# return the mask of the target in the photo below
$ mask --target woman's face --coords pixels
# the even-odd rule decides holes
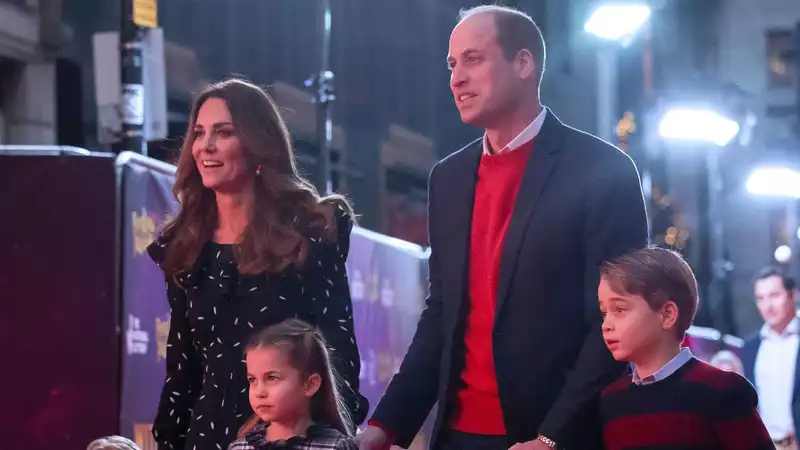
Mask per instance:
[[[252,184],[255,176],[255,168],[249,167],[235,130],[229,109],[225,100],[217,98],[209,98],[203,103],[198,112],[193,131],[194,139],[192,146],[192,154],[205,187],[217,192],[232,193],[237,193],[249,188]]]

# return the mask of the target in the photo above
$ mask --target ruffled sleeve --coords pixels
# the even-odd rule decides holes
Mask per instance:
[[[369,405],[367,399],[359,393],[360,357],[354,330],[353,310],[345,264],[348,256],[353,219],[343,208],[336,206],[337,237],[336,242],[320,243],[320,252],[313,252],[318,255],[315,261],[311,261],[311,279],[307,281],[306,290],[311,296],[315,321],[331,349],[333,365],[343,382],[341,392],[355,426],[362,423],[367,416]]]

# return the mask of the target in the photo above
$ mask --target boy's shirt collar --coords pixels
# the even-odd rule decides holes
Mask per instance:
[[[685,347],[673,358],[653,374],[643,379],[639,377],[638,373],[634,365],[631,363],[632,373],[632,382],[637,385],[649,385],[664,380],[682,367],[693,358],[693,354],[689,348]]]

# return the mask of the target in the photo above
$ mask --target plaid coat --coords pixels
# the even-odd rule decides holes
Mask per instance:
[[[266,441],[266,429],[269,424],[263,422],[256,425],[246,436],[231,443],[227,450],[358,450],[358,447],[353,440],[336,429],[317,424],[313,425],[303,434],[285,440],[271,441]]]

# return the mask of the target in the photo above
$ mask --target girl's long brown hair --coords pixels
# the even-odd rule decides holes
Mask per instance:
[[[302,266],[306,258],[311,238],[320,238],[327,241],[337,237],[334,208],[339,206],[353,218],[352,208],[344,197],[337,195],[321,197],[313,185],[300,175],[297,168],[290,135],[275,103],[265,91],[256,85],[240,79],[228,79],[207,86],[197,97],[192,108],[188,130],[182,145],[173,192],[180,205],[178,215],[166,225],[162,235],[170,242],[161,266],[168,278],[176,279],[190,270],[196,261],[205,243],[212,239],[218,225],[217,208],[214,192],[204,186],[192,154],[192,148],[195,138],[194,129],[199,109],[209,97],[225,100],[232,118],[234,129],[254,178],[255,202],[249,222],[234,252],[240,273],[248,274],[276,273],[291,265]],[[260,164],[262,173],[257,177],[256,170]]]
[[[245,349],[245,353],[261,347],[276,347],[286,352],[290,366],[299,371],[303,379],[317,373],[321,378],[321,385],[311,400],[311,414],[313,422],[322,422],[349,436],[353,435],[354,427],[345,403],[340,393],[341,379],[332,364],[326,343],[321,333],[307,323],[297,319],[289,319],[276,325],[271,326],[252,336]],[[258,423],[258,417],[254,415],[239,429],[238,438],[245,435]]]

